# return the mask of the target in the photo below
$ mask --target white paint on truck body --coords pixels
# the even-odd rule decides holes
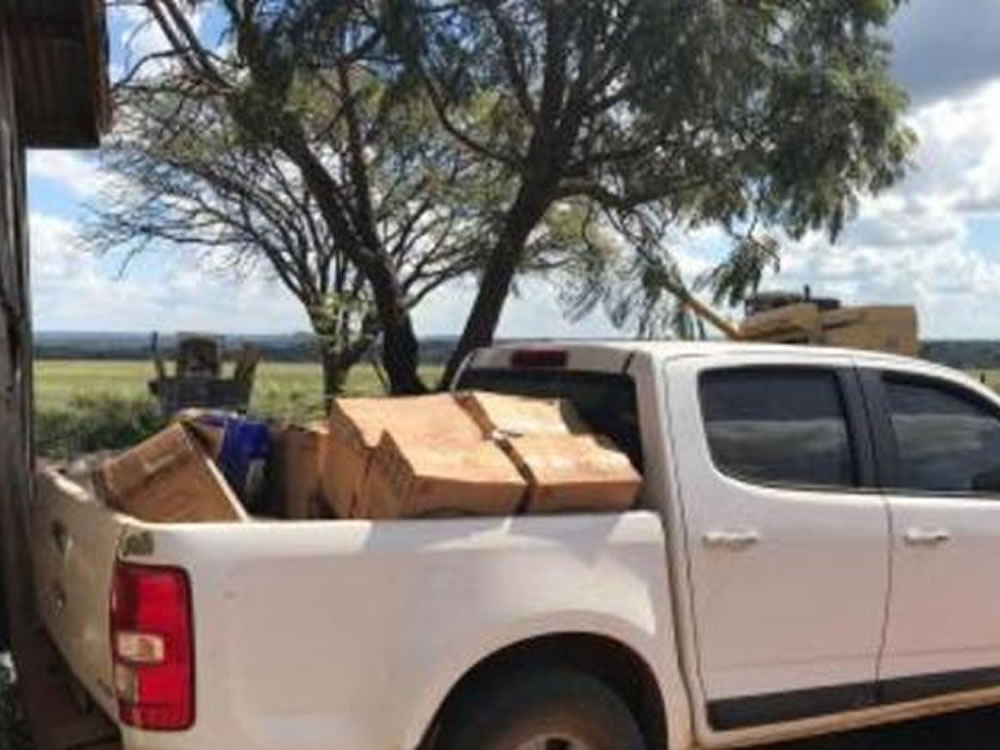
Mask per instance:
[[[793,720],[721,729],[710,721],[711,706],[733,700],[808,695],[814,690],[984,665],[1000,647],[982,633],[1000,633],[1000,612],[986,587],[993,561],[975,556],[1000,544],[989,509],[969,504],[969,516],[949,526],[961,547],[934,566],[930,548],[909,559],[898,555],[900,528],[892,513],[931,514],[935,523],[964,510],[951,499],[923,497],[918,503],[874,490],[843,492],[767,487],[728,475],[713,464],[698,396],[699,376],[710,370],[754,366],[897,370],[966,387],[1000,410],[998,397],[943,368],[889,355],[762,345],[610,342],[532,345],[568,351],[568,370],[628,374],[635,383],[645,478],[640,510],[623,514],[384,522],[322,521],[203,525],[148,525],[116,514],[60,481],[40,495],[33,511],[35,574],[43,622],[77,676],[101,707],[114,716],[107,612],[114,561],[182,567],[191,579],[196,656],[196,721],[188,732],[158,733],[122,728],[125,750],[330,750],[415,749],[448,693],[471,668],[506,647],[551,634],[595,634],[617,641],[646,662],[661,692],[672,749],[742,746],[981,704],[1000,699],[997,689],[960,692],[893,705],[859,707]],[[922,575],[964,607],[980,601],[976,614],[990,621],[973,626],[934,612]],[[509,369],[514,345],[477,352],[467,367]],[[910,618],[920,615],[953,633],[936,639]],[[889,575],[907,584],[896,593]],[[887,634],[899,649],[885,652]]]

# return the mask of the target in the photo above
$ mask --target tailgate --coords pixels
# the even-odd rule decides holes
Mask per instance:
[[[183,565],[190,575],[195,628],[197,719],[191,730],[175,736],[125,729],[125,747],[152,750],[190,748],[217,750],[399,750],[416,746],[448,691],[468,669],[504,647],[554,633],[583,632],[604,635],[629,645],[652,666],[660,664],[672,639],[662,524],[653,513],[636,512],[627,514],[539,516],[377,522],[351,521],[165,526],[151,531],[154,542],[145,554],[128,554],[129,562],[158,566]]]
[[[36,497],[31,516],[32,556],[38,609],[48,632],[84,687],[109,715],[116,715],[109,630],[109,600],[119,540],[125,527],[124,519],[97,501],[86,490],[50,469],[43,469],[38,473]]]

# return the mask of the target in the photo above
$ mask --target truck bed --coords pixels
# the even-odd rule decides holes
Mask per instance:
[[[355,750],[416,747],[451,687],[475,664],[508,646],[567,630],[605,636],[629,644],[665,681],[664,642],[673,638],[661,518],[649,512],[587,516],[492,518],[403,522],[320,521],[231,524],[145,524],[107,509],[85,490],[50,471],[39,478],[38,500],[32,520],[39,605],[48,630],[78,679],[109,716],[117,717],[109,629],[109,598],[116,564],[182,567],[190,577],[195,640],[196,720],[189,730],[164,734],[123,727],[124,748],[189,748],[226,747],[310,750],[349,747]]]

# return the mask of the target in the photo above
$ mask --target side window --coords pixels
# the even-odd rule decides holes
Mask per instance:
[[[898,380],[886,375],[884,380],[897,452],[897,488],[934,492],[987,492],[1000,493],[1000,416],[997,409],[971,393],[964,393],[957,388],[920,381]]]
[[[852,487],[858,484],[844,404],[838,377],[832,370],[776,368],[745,368],[705,372],[700,379],[700,398],[711,455],[719,470],[743,479],[769,484],[815,487]]]

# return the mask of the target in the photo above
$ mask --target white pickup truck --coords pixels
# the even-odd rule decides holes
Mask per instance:
[[[557,750],[619,750],[739,747],[1000,702],[1000,398],[961,374],[922,362],[872,353],[741,344],[574,343],[486,349],[472,356],[455,386],[571,398],[591,424],[612,436],[644,473],[640,509],[624,514],[383,522],[323,521],[204,525],[149,525],[112,512],[60,477],[43,477],[32,519],[39,604],[46,627],[81,685],[118,725],[126,750]]]

